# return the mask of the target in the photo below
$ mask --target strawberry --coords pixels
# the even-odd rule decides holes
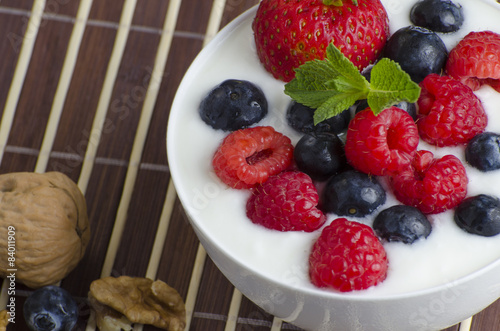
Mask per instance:
[[[265,67],[275,78],[288,82],[294,78],[295,74],[294,69],[306,62],[315,59],[323,59],[328,45],[332,42],[360,70],[372,63],[378,58],[389,34],[388,16],[380,0],[263,0],[260,4],[252,26],[259,58]]]
[[[500,93],[500,34],[490,31],[480,31],[478,32],[471,32],[464,37],[450,52],[446,65],[446,71],[449,76],[459,80],[473,90],[477,90],[483,85],[489,85]]]

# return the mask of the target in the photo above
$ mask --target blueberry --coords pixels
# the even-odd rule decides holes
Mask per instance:
[[[467,198],[456,208],[454,218],[457,225],[462,229],[470,233],[488,237],[494,236],[500,234],[500,201],[498,198],[487,195],[481,194],[476,196]]]
[[[210,91],[200,104],[199,111],[201,117],[203,121],[215,129],[219,129],[225,131],[233,131],[248,127],[258,122],[267,115],[268,109],[267,99],[261,89],[252,83],[247,81],[230,79],[223,82]]]
[[[410,19],[414,25],[423,27],[436,32],[448,33],[458,31],[462,25],[464,21],[463,11],[461,6],[456,4],[449,0],[424,0],[416,3],[412,8],[410,14]]]
[[[408,73],[414,82],[419,83],[428,75],[432,73],[440,74],[442,71],[447,59],[448,53],[445,45],[441,38],[434,32],[425,28],[413,26],[408,26],[397,30],[389,39],[386,44],[384,51],[384,56],[397,62],[406,73]]]
[[[477,135],[468,142],[465,151],[465,157],[467,162],[474,167],[484,172],[500,169],[500,134],[489,132],[484,132]]]
[[[368,99],[363,99],[356,101],[354,105],[355,109],[355,113],[362,111],[368,107],[369,107],[367,100]]]
[[[313,133],[305,134],[297,143],[294,149],[294,159],[299,170],[309,175],[314,180],[322,181],[327,179],[331,176],[336,174],[346,165],[346,161],[343,143],[337,135],[330,133],[321,132],[319,133]]]
[[[361,71],[361,73],[365,78],[366,80],[370,82],[371,78],[371,72],[374,66],[374,64],[370,64]]]
[[[417,119],[417,108],[415,103],[411,103],[406,101],[403,101],[395,105],[397,107],[406,111],[412,118],[415,122]]]
[[[24,317],[29,328],[34,331],[67,331],[72,330],[76,323],[78,318],[78,307],[76,302],[67,291],[57,286],[46,286],[38,289],[31,294],[26,300],[23,307]]]
[[[340,216],[347,216],[362,217],[370,214],[386,201],[386,195],[385,191],[376,178],[355,170],[348,170],[331,177],[326,183],[321,196],[320,207],[326,213],[334,213]]]
[[[303,133],[320,132],[329,132],[338,134],[345,130],[347,127],[351,118],[350,111],[349,109],[344,110],[342,113],[327,119],[314,126],[314,109],[293,101],[292,101],[287,111],[286,118],[289,125],[296,130]]]
[[[411,103],[406,101],[402,101],[398,103],[394,105],[394,106],[404,110],[411,116],[414,121],[418,120],[417,119],[417,108],[415,103]],[[356,113],[361,111],[367,108],[368,104],[366,99],[358,100],[355,104],[355,111]]]
[[[420,239],[428,237],[432,230],[431,224],[425,215],[418,209],[414,207],[405,205],[395,205],[380,212],[375,218],[373,224],[373,228],[379,237],[390,242],[402,242],[406,244],[411,244]]]

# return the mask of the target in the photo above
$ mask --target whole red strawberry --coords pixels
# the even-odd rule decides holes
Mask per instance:
[[[309,273],[311,281],[315,286],[332,288],[344,292],[366,289],[381,282],[386,278],[388,266],[387,256],[383,246],[370,227],[361,223],[349,221],[340,217],[324,228],[320,236],[314,244],[309,259]]]
[[[469,86],[472,90],[476,90],[485,84],[490,86],[500,93],[500,34],[490,31],[481,31],[477,32],[473,31],[468,34],[450,51],[446,65],[446,70],[447,74],[456,79]]]
[[[483,132],[487,125],[488,119],[481,102],[469,87],[454,79],[447,76],[442,76],[435,74],[429,74],[420,84],[421,90],[421,94],[417,103],[419,111],[417,124],[420,136],[425,141],[429,143],[440,147],[445,146],[450,146],[467,143],[471,139],[479,133]]]
[[[384,110],[379,115],[374,115],[373,111],[369,108],[357,113],[350,123],[348,129],[346,137],[345,148],[346,158],[351,165],[358,170],[371,175],[385,175],[396,173],[401,170],[407,168],[410,164],[419,142],[418,129],[411,116],[405,111],[394,106]]]
[[[216,174],[224,183],[233,188],[238,189],[247,189],[266,181],[268,177],[279,173],[287,168],[292,163],[293,157],[293,145],[288,137],[276,131],[271,126],[259,126],[238,130],[232,132],[226,136],[214,155],[212,162],[213,167]]]
[[[378,58],[389,34],[388,16],[380,0],[263,0],[260,4],[252,27],[254,32],[258,55],[265,68],[276,78],[287,82],[293,79],[295,75],[294,69],[310,60],[324,58],[327,46],[332,43],[361,70]]]
[[[446,155],[439,159],[435,158],[432,152],[423,150],[419,150],[416,154],[411,166],[406,170],[399,173],[392,177],[391,180],[395,195],[398,200],[404,204],[416,207],[425,214],[434,214],[442,212],[455,207],[464,199],[467,193],[467,188],[468,180],[465,168],[459,159],[452,155]]]
[[[286,171],[277,175],[269,177],[267,181],[262,184],[258,185],[252,190],[252,194],[247,202],[246,209],[247,215],[253,223],[259,224],[271,229],[282,231],[300,231],[311,232],[323,225],[326,219],[325,215],[316,207],[319,201],[319,197],[316,189],[310,177],[304,173],[297,171]]]

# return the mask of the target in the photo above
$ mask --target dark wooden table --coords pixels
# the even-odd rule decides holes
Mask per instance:
[[[259,0],[1,0],[0,5],[0,105],[3,110],[0,126],[0,173],[24,171],[42,172],[56,170],[65,173],[77,183],[86,196],[92,231],[92,238],[84,258],[74,271],[60,284],[79,300],[80,308],[79,330],[93,330],[86,298],[90,282],[103,276],[129,275],[160,279],[177,289],[186,302],[189,330],[299,330],[293,326],[270,316],[239,293],[217,269],[200,245],[188,222],[170,179],[165,142],[169,110],[180,80],[195,56],[217,31],[242,12],[257,4]],[[447,330],[466,331],[500,330],[500,300],[470,320]],[[16,292],[18,306],[15,325],[10,325],[8,330],[25,330],[22,320],[22,302],[31,290],[19,285]],[[147,325],[143,330],[155,330]]]

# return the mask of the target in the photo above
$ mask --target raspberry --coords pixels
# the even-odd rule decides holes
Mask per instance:
[[[484,84],[489,85],[500,93],[500,34],[490,31],[484,31],[474,32],[468,34],[450,51],[446,65],[446,73],[450,76],[459,80],[473,90],[477,90]]]
[[[420,136],[427,143],[441,147],[444,146],[452,146],[466,143],[475,136],[485,130],[488,120],[481,102],[469,87],[454,79],[446,76],[440,76],[436,74],[430,74],[420,84],[421,90],[421,94],[418,101],[419,117],[417,124]]]
[[[268,177],[279,173],[287,168],[291,163],[293,159],[293,147],[289,138],[281,133],[277,132],[270,126],[259,126],[250,128],[238,130],[231,133],[225,138],[214,155],[212,162],[216,175],[225,183],[235,189],[243,189],[250,188],[259,183],[263,183]]]
[[[323,225],[326,219],[325,215],[316,207],[319,201],[319,197],[316,189],[311,179],[307,174],[297,171],[286,171],[277,175],[269,177],[267,181],[262,184],[256,186],[252,191],[252,195],[248,200],[246,205],[247,215],[254,223],[262,225],[268,228],[280,231],[300,231],[311,232]]]
[[[396,107],[391,107],[376,115],[368,108],[358,113],[350,122],[346,138],[345,149],[347,160],[353,167],[360,171],[373,175],[383,175],[395,173],[407,167],[410,163],[416,150],[419,140],[418,131],[416,125],[410,115],[405,111]]]
[[[442,212],[455,207],[464,199],[467,193],[467,186],[468,180],[465,168],[459,159],[451,154],[438,159],[429,151],[421,150],[417,152],[410,168],[398,174],[391,178],[391,182],[397,199],[404,204],[413,206],[419,209],[425,214],[434,214]]]
[[[314,244],[309,259],[309,273],[312,283],[319,287],[329,287],[344,292],[366,289],[381,282],[386,278],[388,266],[387,256],[383,246],[370,227],[364,224],[349,221],[344,218],[338,218],[324,228],[320,236]]]

